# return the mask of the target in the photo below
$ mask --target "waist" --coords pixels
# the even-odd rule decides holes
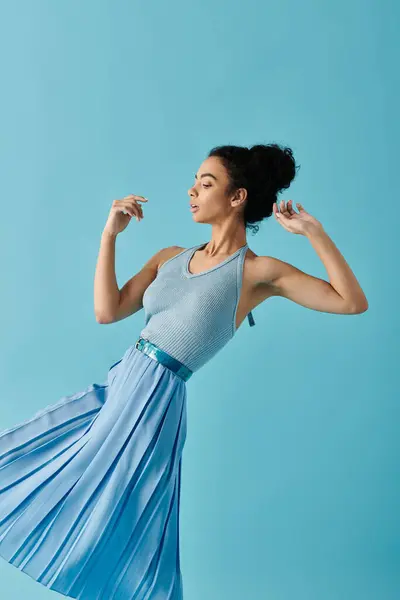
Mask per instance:
[[[186,381],[192,376],[193,372],[181,362],[145,338],[139,337],[135,344],[135,348],[149,356],[151,358],[161,363],[180,377],[185,381]]]

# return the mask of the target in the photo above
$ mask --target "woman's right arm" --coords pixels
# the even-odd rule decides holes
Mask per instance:
[[[115,252],[116,238],[128,225],[134,216],[138,222],[143,218],[143,210],[139,202],[147,202],[146,197],[130,194],[122,199],[113,201],[101,238],[101,243],[96,266],[94,282],[94,310],[97,322],[102,323],[111,323],[126,317],[140,309],[142,305],[142,299],[144,291],[156,275],[158,264],[158,253],[148,261],[141,271],[136,275],[119,291],[115,270]]]
[[[96,267],[94,285],[94,309],[97,322],[103,324],[113,323],[132,315],[143,307],[142,301],[144,292],[157,275],[158,267],[169,248],[161,249],[147,261],[140,271],[127,281],[121,289],[118,288],[115,269],[115,255],[116,235],[104,231],[101,237],[101,243]]]

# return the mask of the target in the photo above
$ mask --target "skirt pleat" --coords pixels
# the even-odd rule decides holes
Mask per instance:
[[[0,433],[0,556],[43,585],[69,597],[96,600],[182,600],[182,588],[179,551],[179,512],[182,453],[186,435],[186,382],[163,365],[132,346],[109,370],[106,383],[89,385],[84,391],[68,396],[38,412],[30,419]]]

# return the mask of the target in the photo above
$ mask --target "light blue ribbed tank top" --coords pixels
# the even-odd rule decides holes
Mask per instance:
[[[146,289],[143,296],[143,305],[145,313],[145,325],[139,335],[150,341],[181,362],[194,372],[207,362],[226,345],[236,332],[235,322],[242,284],[244,258],[248,247],[247,243],[220,263],[202,272],[194,274],[190,273],[188,268],[190,261],[196,250],[207,245],[203,243],[184,250],[162,264],[155,279]],[[251,311],[248,315],[250,325],[255,325]]]

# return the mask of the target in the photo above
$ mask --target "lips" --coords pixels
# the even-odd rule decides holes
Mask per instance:
[[[199,208],[199,206],[197,205],[190,205],[190,211],[192,212],[196,212]]]

